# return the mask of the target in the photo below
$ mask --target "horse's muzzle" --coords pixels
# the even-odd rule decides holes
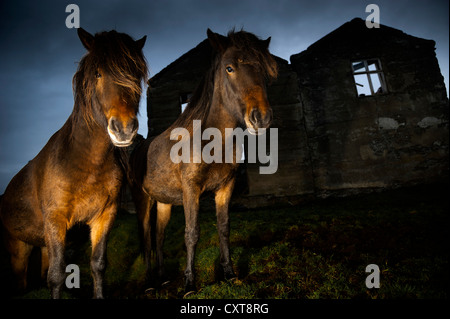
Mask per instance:
[[[258,129],[264,128],[264,129],[269,127],[272,123],[273,113],[271,108],[266,109],[264,116],[258,108],[253,108],[250,112],[248,117],[248,121],[247,125],[249,129],[250,133],[258,135]]]
[[[108,124],[108,133],[113,144],[117,147],[125,147],[130,146],[133,142],[133,140],[137,133],[139,125],[138,126],[138,121],[135,117],[130,119],[126,122],[121,121],[117,118],[113,116],[109,119]]]

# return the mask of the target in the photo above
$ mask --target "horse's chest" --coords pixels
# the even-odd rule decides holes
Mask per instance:
[[[83,182],[77,190],[75,190],[78,196],[93,198],[100,196],[104,197],[116,195],[119,190],[120,184],[120,179],[117,171],[116,174],[112,174],[112,176],[100,175],[95,174],[87,175]]]
[[[204,191],[215,191],[221,188],[231,179],[235,177],[236,169],[237,171],[238,164],[230,164],[223,163],[219,164],[210,166],[208,170],[204,174],[203,179]]]
[[[183,170],[181,175],[183,180],[188,182],[189,184],[197,186],[201,193],[207,191],[211,191],[215,192],[225,186],[230,179],[234,178],[235,174],[238,164],[226,163],[213,163],[211,164],[201,164],[197,166],[192,165],[187,167]]]
[[[74,172],[68,172],[53,181],[55,182],[47,185],[52,185],[51,189],[47,188],[45,194],[46,210],[55,211],[63,210],[71,213],[74,220],[83,221],[100,212],[106,207],[115,202],[119,193],[121,184],[121,170],[114,165],[105,165],[102,169],[85,171],[81,170]]]
[[[119,190],[121,184],[122,176],[122,172],[117,166],[113,165],[109,165],[103,169],[89,173],[82,177],[83,181],[80,185],[79,192],[81,196],[112,196],[117,194]]]

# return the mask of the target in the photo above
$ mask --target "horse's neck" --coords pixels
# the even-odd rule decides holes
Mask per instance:
[[[210,108],[210,110],[205,124],[202,123],[202,127],[206,128],[209,127],[214,127],[219,129],[223,135],[225,128],[232,128],[232,129],[236,128],[239,124],[233,115],[229,112],[227,107],[225,106],[222,98],[214,93]]]
[[[69,152],[71,152],[73,156],[83,159],[97,165],[102,165],[105,161],[112,153],[113,149],[109,137],[106,132],[105,129],[94,123],[89,126],[83,118],[78,120],[69,122],[70,142]]]

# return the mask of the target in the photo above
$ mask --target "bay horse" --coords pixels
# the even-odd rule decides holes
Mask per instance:
[[[136,207],[143,245],[144,259],[147,269],[147,281],[150,277],[150,261],[152,246],[151,207],[157,202],[156,231],[156,258],[159,278],[164,275],[162,247],[164,238],[164,231],[170,219],[172,205],[183,205],[185,217],[185,243],[187,251],[187,264],[185,270],[185,292],[195,291],[194,254],[199,235],[199,226],[198,219],[200,195],[207,191],[214,192],[220,245],[220,261],[226,279],[236,278],[231,262],[229,248],[229,204],[241,155],[233,150],[233,163],[204,163],[203,158],[199,164],[192,161],[193,152],[191,151],[191,161],[187,163],[182,162],[174,163],[169,155],[174,144],[179,142],[170,138],[172,130],[180,127],[189,130],[189,139],[193,140],[194,120],[200,120],[202,133],[206,128],[217,128],[225,137],[225,129],[245,126],[256,134],[258,129],[270,127],[272,117],[272,111],[267,98],[266,89],[266,81],[277,77],[277,65],[268,49],[270,37],[266,40],[261,40],[253,34],[244,31],[230,32],[226,37],[208,30],[207,35],[214,54],[211,67],[195,91],[186,109],[170,127],[151,141],[147,139],[135,149],[130,158],[130,164],[133,183],[132,192]]]
[[[47,282],[53,298],[60,298],[65,276],[64,256],[66,231],[77,222],[89,224],[92,249],[90,265],[94,284],[94,298],[103,298],[103,276],[106,266],[106,252],[107,238],[115,218],[124,170],[121,154],[123,148],[131,144],[138,130],[137,114],[142,90],[140,83],[147,80],[148,68],[142,50],[147,36],[135,41],[129,35],[113,31],[97,33],[95,37],[80,27],[77,32],[82,43],[88,52],[81,60],[73,78],[74,108],[66,122],[49,140],[37,156],[17,173],[6,188],[0,208],[0,214],[6,247],[11,256],[11,264],[20,290],[25,290],[27,283],[26,279],[28,260],[33,247],[41,247],[43,277],[47,272]]]

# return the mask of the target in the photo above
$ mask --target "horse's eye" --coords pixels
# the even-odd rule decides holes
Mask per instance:
[[[97,71],[95,73],[95,77],[98,79],[102,77],[100,73]]]
[[[226,69],[227,72],[229,73],[233,73],[234,71],[234,70],[231,66],[227,66]]]

